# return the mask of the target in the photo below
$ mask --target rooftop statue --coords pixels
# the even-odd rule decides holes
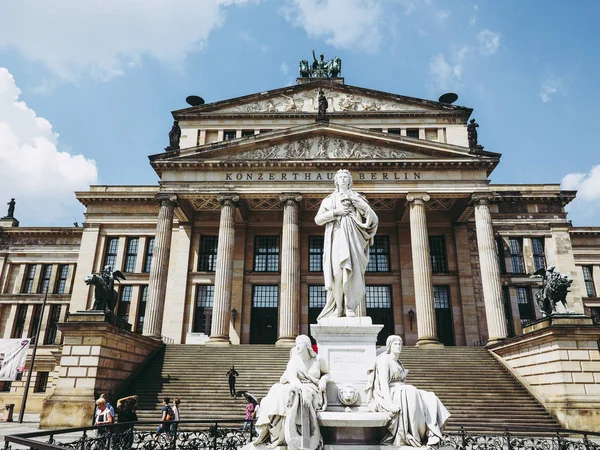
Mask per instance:
[[[14,218],[15,205],[16,203],[14,198],[10,198],[12,199],[7,203],[8,207],[7,215],[3,218]]]
[[[364,275],[369,261],[369,249],[372,245],[378,226],[378,218],[364,197],[353,190],[352,175],[347,169],[340,169],[334,177],[335,191],[324,199],[315,218],[317,225],[325,226],[323,257],[324,282],[327,293],[326,305],[320,314],[318,320],[331,316],[336,317],[357,317],[366,316],[365,285]]]
[[[542,268],[533,273],[531,277],[542,277],[542,288],[536,294],[535,298],[539,308],[543,316],[549,317],[556,313],[556,306],[559,302],[564,306],[565,312],[568,312],[566,298],[573,280],[568,275],[562,275],[552,266],[546,269]]]
[[[169,133],[169,146],[165,150],[169,151],[172,150],[180,150],[180,145],[181,129],[179,125],[177,120],[175,120],[171,129]]]
[[[94,294],[94,304],[91,310],[95,310],[114,313],[114,309],[117,303],[117,293],[114,287],[115,280],[118,282],[126,279],[122,272],[118,270],[114,271],[111,265],[106,265],[104,269],[99,273],[94,273],[84,277],[84,282],[88,285],[92,285],[95,287]]]
[[[320,55],[318,59],[317,58],[314,50],[312,50],[313,61],[310,65],[308,60],[301,60],[299,63],[299,68],[300,76],[304,78],[337,78],[341,73],[341,60],[339,57],[335,57],[330,60],[326,61],[323,54]]]
[[[469,148],[473,148],[477,146],[478,144],[478,135],[477,128],[480,126],[476,123],[475,119],[471,119],[470,123],[467,126],[468,138]]]

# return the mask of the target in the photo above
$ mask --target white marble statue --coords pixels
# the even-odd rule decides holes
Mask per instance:
[[[315,218],[316,225],[325,225],[323,260],[324,283],[327,294],[326,304],[317,320],[331,316],[336,317],[348,316],[353,317],[366,315],[364,274],[369,260],[369,248],[372,244],[378,225],[378,218],[364,197],[353,190],[351,173],[345,169],[340,169],[334,177],[335,191],[324,199]]]
[[[386,342],[386,351],[377,357],[368,372],[368,381],[365,390],[370,411],[386,412],[390,413],[390,420],[387,426],[388,433],[381,442],[382,445],[425,447],[437,446],[440,442],[445,424],[450,415],[448,411],[434,393],[418,389],[411,385],[404,383],[408,372],[399,360],[402,347],[402,340],[400,336],[390,335]]]
[[[265,443],[273,448],[280,445],[286,445],[289,450],[303,449],[312,450],[322,447],[322,439],[316,414],[318,410],[325,410],[327,403],[325,392],[329,372],[325,361],[312,350],[310,338],[305,335],[301,335],[296,338],[296,346],[292,348],[286,369],[279,382],[271,387],[267,395],[261,402],[256,427],[259,436],[253,443],[255,447]]]

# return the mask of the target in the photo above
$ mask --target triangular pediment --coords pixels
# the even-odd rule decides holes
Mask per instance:
[[[173,113],[177,119],[184,120],[195,116],[221,114],[246,114],[307,113],[312,114],[318,112],[318,94],[322,89],[329,105],[328,114],[343,113],[385,113],[396,112],[417,113],[456,112],[470,114],[471,110],[463,107],[427,100],[404,96],[327,81],[315,81],[308,83],[264,92],[180,110]]]

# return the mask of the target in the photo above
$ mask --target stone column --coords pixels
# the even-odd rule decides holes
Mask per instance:
[[[171,244],[174,209],[176,205],[177,197],[172,195],[162,195],[156,196],[160,206],[155,237],[154,252],[149,279],[149,285],[147,303],[143,328],[143,334],[149,336],[161,339],[161,334],[164,305],[168,275],[169,257]]]
[[[215,278],[214,296],[211,335],[207,345],[229,345],[230,341],[229,337],[231,306],[233,271],[233,256],[235,236],[235,222],[234,218],[237,205],[240,197],[236,194],[224,194],[217,197],[221,205],[221,212],[219,232]]]
[[[288,194],[280,196],[284,209],[283,216],[281,273],[279,319],[279,333],[277,345],[294,346],[295,339],[299,332],[299,298],[300,276],[299,236],[298,215],[298,206],[302,198],[301,194]]]
[[[433,292],[431,264],[426,217],[425,204],[431,197],[426,193],[408,193],[407,198],[410,210],[410,220],[411,240],[416,308],[417,327],[418,335],[417,346],[441,345],[437,337],[435,312]]]
[[[494,344],[506,338],[508,334],[501,285],[500,273],[489,205],[490,197],[487,193],[483,195],[474,195],[476,230],[480,263],[480,268],[489,338],[488,345]]]

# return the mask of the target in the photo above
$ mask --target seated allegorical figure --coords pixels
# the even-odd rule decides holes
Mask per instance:
[[[370,410],[390,413],[390,420],[387,426],[388,432],[380,444],[384,445],[421,447],[424,446],[436,446],[440,442],[445,424],[450,415],[448,411],[434,393],[418,389],[404,382],[408,371],[398,359],[402,349],[402,340],[400,336],[392,335],[386,340],[386,351],[378,355],[368,372],[368,380],[366,390],[368,405]]]
[[[312,350],[310,338],[305,335],[301,335],[296,338],[296,344],[290,352],[290,359],[279,383],[272,386],[267,395],[261,402],[256,424],[258,437],[252,444],[267,444],[273,447],[286,444],[289,450],[307,448],[314,450],[322,446],[322,440],[316,414],[318,410],[323,410],[327,407],[325,391],[329,377],[326,362]],[[303,437],[302,426],[303,422],[308,425],[309,433],[305,432]]]

